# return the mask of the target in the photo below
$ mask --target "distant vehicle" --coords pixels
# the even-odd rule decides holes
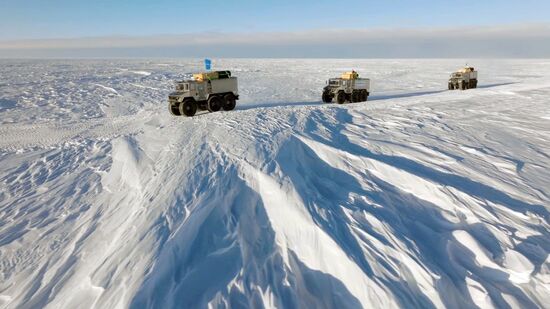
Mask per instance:
[[[456,72],[452,73],[448,82],[448,89],[453,90],[457,89],[464,90],[473,88],[477,88],[477,82],[478,84],[477,75],[477,71],[472,67],[466,67]]]
[[[237,77],[232,77],[230,71],[213,71],[215,72],[197,73],[181,81],[177,81],[175,91],[169,94],[169,99],[168,108],[170,113],[175,116],[194,116],[198,109],[213,112],[219,111],[222,108],[227,111],[235,109],[236,102],[239,98]]]
[[[340,78],[332,78],[327,81],[327,85],[324,87],[322,95],[322,101],[326,103],[331,103],[334,99],[338,104],[342,104],[346,102],[362,102],[367,101],[370,91],[370,79],[363,78],[359,78],[359,74],[354,71],[343,73]]]

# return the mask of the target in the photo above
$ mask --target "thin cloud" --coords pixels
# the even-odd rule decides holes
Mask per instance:
[[[458,52],[465,52],[474,57],[477,49],[479,56],[488,56],[533,57],[550,56],[550,24],[533,24],[531,25],[516,25],[450,28],[382,29],[325,29],[291,32],[217,33],[213,32],[176,35],[164,35],[137,37],[123,36],[59,39],[0,41],[0,57],[9,57],[11,53],[20,56],[30,55],[39,56],[42,52],[46,57],[69,54],[89,56],[96,53],[100,56],[108,56],[110,50],[114,56],[124,56],[125,51],[129,56],[139,56],[139,50],[143,51],[144,56],[172,56],[171,52],[181,56],[195,56],[209,49],[215,49],[219,56],[238,57],[240,48],[242,57],[256,56],[261,57],[297,57],[308,56],[307,49],[323,48],[331,53],[323,53],[318,50],[311,52],[312,57],[333,57],[333,51],[337,51],[337,47],[346,46],[348,50],[341,57],[361,57],[370,52],[372,57],[388,56],[407,57],[437,56],[442,57],[453,57]]]

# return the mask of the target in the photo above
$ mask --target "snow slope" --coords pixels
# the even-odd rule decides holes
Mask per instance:
[[[472,308],[547,308],[550,301],[550,108],[550,60],[469,61],[480,70],[480,89],[445,92],[447,74],[462,64],[462,60],[283,60],[219,60],[214,66],[231,69],[240,81],[241,100],[235,112],[203,113],[193,118],[169,117],[165,101],[173,80],[201,64],[196,60],[146,61],[142,60],[0,61],[0,308],[198,308],[202,307],[357,308]],[[326,78],[353,68],[373,79],[373,93],[368,102],[341,106],[320,104],[320,90]]]

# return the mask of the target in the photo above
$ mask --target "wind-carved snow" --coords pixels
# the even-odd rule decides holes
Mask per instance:
[[[166,96],[182,73],[198,69],[199,61],[84,61],[4,61],[1,66],[0,111],[0,307],[11,308],[193,308],[197,307],[358,308],[502,308],[545,308],[550,301],[550,231],[549,227],[550,127],[546,115],[550,85],[549,64],[536,61],[479,62],[480,88],[462,92],[444,90],[447,73],[457,68],[457,61],[303,60],[220,60],[217,64],[239,76],[241,99],[235,112],[202,113],[193,118],[173,117],[167,113]],[[373,79],[373,93],[366,104],[322,105],[318,94],[326,79],[351,68]]]

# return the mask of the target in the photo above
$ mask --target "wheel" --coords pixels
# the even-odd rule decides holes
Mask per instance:
[[[322,97],[322,101],[325,103],[331,103],[332,101],[332,95],[331,97],[330,92],[323,92]]]
[[[467,89],[467,85],[466,82],[462,81],[460,85],[460,89],[462,90],[466,90]]]
[[[220,110],[222,106],[222,102],[223,103],[220,97],[218,96],[213,96],[208,99],[207,109],[211,112],[216,112]]]
[[[448,83],[448,90],[453,90],[453,86],[452,83]]]
[[[477,88],[477,82],[478,84],[477,80],[473,80],[473,88]]]
[[[361,95],[360,91],[353,91],[351,97],[351,101],[354,102],[361,102]]]
[[[181,116],[181,114],[177,105],[175,105],[170,102],[168,104],[168,108],[171,115],[176,116]]]
[[[229,111],[234,109],[236,106],[236,99],[234,95],[232,94],[226,94],[224,97],[223,104],[223,108],[225,111]]]
[[[345,95],[344,91],[339,91],[336,97],[336,101],[338,104],[342,104],[345,103],[346,99],[346,95]]]
[[[362,90],[361,93],[361,102],[366,102],[368,99],[368,94],[367,90]]]
[[[192,100],[185,100],[179,104],[179,111],[181,115],[184,115],[190,117],[194,116],[197,110],[197,104]]]

